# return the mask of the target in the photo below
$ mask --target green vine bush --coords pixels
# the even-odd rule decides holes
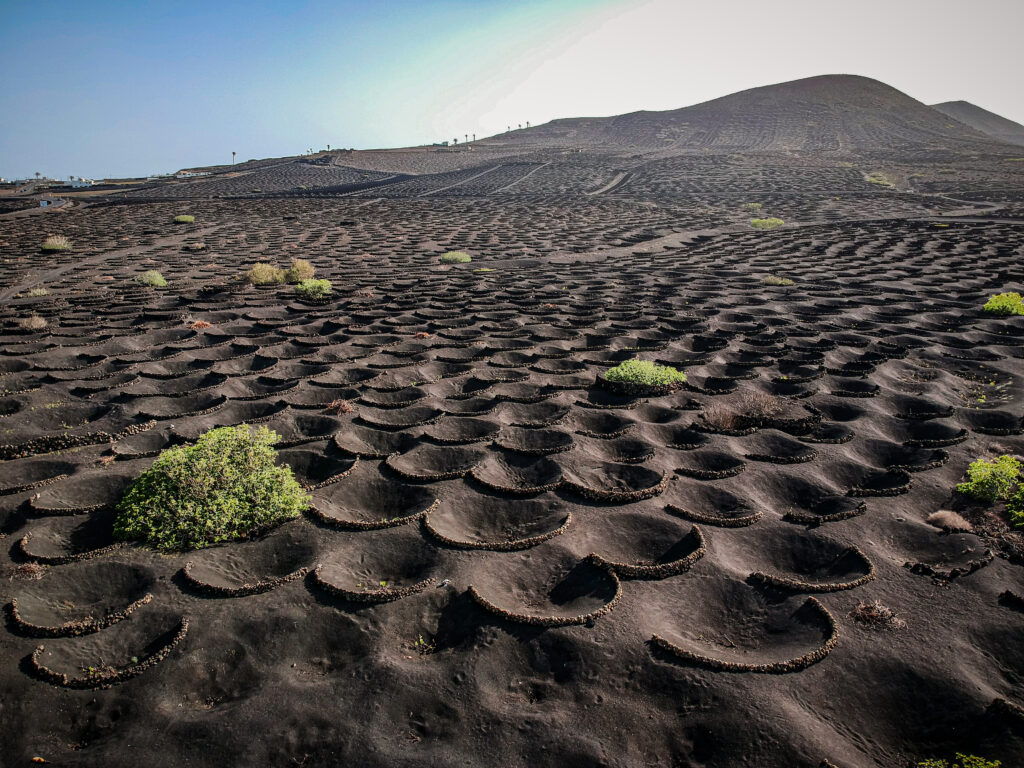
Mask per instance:
[[[967,471],[968,481],[956,485],[956,491],[980,501],[989,503],[1009,500],[1020,475],[1021,462],[1013,456],[1004,455],[992,460],[978,459],[970,464]]]
[[[686,375],[672,367],[658,365],[653,362],[634,359],[623,362],[607,371],[605,377],[608,381],[617,382],[625,382],[653,386],[682,383],[686,381]]]
[[[304,279],[295,286],[295,293],[301,298],[318,300],[329,296],[333,288],[329,280],[323,279]]]
[[[1024,299],[1019,292],[1009,292],[991,296],[983,306],[983,311],[991,314],[1003,316],[1018,315],[1024,315]]]
[[[295,479],[289,467],[277,465],[274,445],[280,437],[265,426],[253,429],[244,424],[234,427],[222,427],[208,431],[192,446],[176,447],[163,451],[150,468],[132,482],[118,504],[114,530],[115,539],[136,540],[162,551],[178,551],[196,549],[231,540],[243,539],[294,518],[310,506],[310,498]]]
[[[998,768],[1002,765],[1001,761],[992,761],[973,755],[967,755],[957,752],[953,764],[944,759],[930,759],[917,763],[918,768]]]

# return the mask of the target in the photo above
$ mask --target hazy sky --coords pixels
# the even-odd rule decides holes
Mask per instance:
[[[826,73],[852,73],[878,78],[927,103],[964,99],[1024,124],[1023,0],[567,0],[392,0],[182,1],[0,0],[0,177],[138,175],[230,161],[234,149],[240,160],[302,153],[306,148],[407,146],[474,134],[481,138],[528,120],[534,125],[556,118],[682,107],[755,86]]]

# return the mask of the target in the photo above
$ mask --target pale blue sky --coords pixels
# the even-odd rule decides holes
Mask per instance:
[[[774,0],[407,0],[176,1],[0,0],[0,176],[137,175],[230,161],[233,149],[240,159],[288,155],[327,145],[362,148],[413,145],[476,133],[480,138],[529,119],[534,125],[558,117],[617,114],[640,109],[674,109],[754,86],[819,74],[844,72],[878,78],[928,103],[962,98],[1024,123],[1024,63],[1018,36],[1024,27],[1024,2],[1005,0]]]

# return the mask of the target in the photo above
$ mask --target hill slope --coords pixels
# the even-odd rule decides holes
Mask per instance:
[[[1024,126],[966,101],[953,101],[932,105],[932,108],[944,114],[996,139],[1013,144],[1024,145]]]
[[[848,75],[826,75],[751,89],[681,109],[660,112],[644,111],[611,117],[559,119],[543,125],[499,136],[495,140],[546,144],[627,146],[648,149],[684,149],[855,152],[912,148],[978,148],[995,145],[993,138],[963,124],[954,124],[933,109],[890,86],[870,78]]]

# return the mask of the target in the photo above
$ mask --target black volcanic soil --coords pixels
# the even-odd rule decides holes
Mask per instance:
[[[298,160],[245,164],[264,190],[236,197],[239,177],[151,186],[132,195],[83,198],[42,215],[0,214],[0,590],[8,611],[0,638],[0,765],[198,765],[499,765],[897,768],[960,750],[1014,765],[1024,751],[1024,554],[1020,535],[1008,533],[1001,511],[967,507],[951,493],[973,458],[1023,451],[1024,324],[979,311],[989,294],[1021,289],[1024,269],[1020,163],[935,150],[858,156],[711,153],[635,157],[594,144],[581,154],[536,147],[513,164],[495,145],[464,153],[406,149],[396,170],[384,152],[347,155],[355,171],[313,191],[293,187],[344,162],[340,153],[291,177]],[[190,442],[210,427],[264,422],[281,436],[281,458],[311,490],[315,510],[257,539],[169,557],[111,540],[112,504],[163,447]],[[336,290],[326,303],[301,303],[287,286],[254,289],[237,279],[255,260],[309,259]],[[682,390],[655,398],[615,394],[597,384],[607,367],[636,356],[679,366],[690,378]],[[870,627],[850,616],[857,603],[879,601],[906,624]],[[974,523],[973,531],[943,530],[926,519],[953,507]],[[37,251],[47,234],[69,235],[75,250],[55,255]],[[133,281],[144,269],[160,269],[170,285],[155,291]],[[436,258],[453,247],[472,253],[473,263],[445,268]],[[887,169],[904,188],[881,188],[864,174]],[[752,216],[785,218],[781,230],[752,231]],[[373,175],[411,174],[377,187]],[[766,276],[789,277],[793,286],[766,285]],[[46,327],[21,327],[34,314]]]

